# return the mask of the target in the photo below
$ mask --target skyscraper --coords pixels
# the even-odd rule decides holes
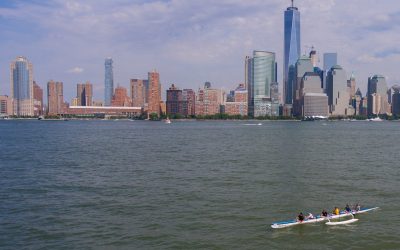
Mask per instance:
[[[86,84],[77,84],[77,90],[78,106],[92,106],[92,102],[93,90],[92,84],[89,82],[84,83]]]
[[[323,58],[324,62],[322,63],[324,64],[323,69],[326,74],[333,66],[334,66],[338,64],[337,55],[337,53],[324,53]]]
[[[64,102],[63,93],[63,83],[61,82],[56,82],[52,80],[47,83],[48,107],[47,106],[48,111],[48,115],[58,115],[63,113]]]
[[[146,91],[145,80],[137,79],[131,79],[130,84],[130,88],[132,103],[133,107],[144,107],[146,98]]]
[[[183,112],[185,116],[194,116],[195,114],[196,96],[196,94],[194,90],[190,89],[183,89],[182,94],[184,103],[183,108]]]
[[[33,82],[33,86],[34,108],[34,114],[35,116],[39,116],[43,114],[43,90],[34,80]]]
[[[347,79],[346,72],[340,65],[334,65],[328,72],[326,82],[327,80],[327,84],[326,88],[328,97],[328,102],[330,114],[334,116],[339,116],[352,115],[354,114],[347,114],[347,110],[349,106],[349,93],[347,90]]]
[[[114,92],[113,70],[113,62],[112,58],[109,58],[105,59],[105,95],[104,106],[111,106],[111,104]]]
[[[15,59],[11,64],[11,97],[13,100],[13,114],[19,116],[34,116],[34,109],[33,86],[33,69],[32,64],[24,57],[20,56]]]
[[[264,116],[272,114],[271,91],[271,84],[276,82],[276,70],[275,53],[264,51],[253,51],[252,68],[252,78],[249,96],[248,104],[249,111],[249,115],[253,117]]]
[[[294,7],[293,0],[292,1],[292,6],[287,8],[287,9],[284,13],[284,66],[283,73],[284,91],[283,95],[285,104],[292,104],[293,96],[292,97],[293,89],[293,78],[290,78],[289,73],[290,66],[294,66],[297,60],[299,59],[301,51],[300,48],[300,13],[297,7]]]
[[[375,76],[369,78],[368,81],[368,115],[372,115],[385,114],[389,112],[388,105],[389,107],[387,92],[387,85],[385,77],[381,75],[373,75]]]
[[[251,66],[252,60],[250,56],[246,56],[245,59],[245,77],[244,88],[247,89],[250,84],[251,80],[251,74],[252,64]]]
[[[184,104],[182,90],[178,89],[173,83],[170,88],[167,90],[166,101],[166,111],[167,115],[185,115],[183,110],[184,106]]]
[[[161,91],[160,78],[159,73],[155,70],[153,71],[148,73],[148,86],[149,84],[148,93],[148,114],[155,113],[159,116],[160,115],[160,111]]]
[[[110,106],[117,107],[130,107],[132,106],[132,102],[131,98],[128,97],[128,92],[126,88],[119,86],[115,89],[115,91],[112,101],[112,105]]]
[[[302,114],[301,106],[302,107],[301,101],[302,97],[300,94],[301,87],[301,83],[304,75],[309,72],[313,72],[313,67],[311,58],[306,56],[301,56],[297,61],[295,65],[294,72],[295,73],[291,75],[294,75],[293,86],[293,115],[298,116]]]

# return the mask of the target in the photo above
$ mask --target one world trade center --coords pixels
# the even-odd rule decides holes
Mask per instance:
[[[283,94],[284,104],[293,104],[293,91],[294,71],[294,67],[296,63],[300,56],[300,13],[297,7],[294,7],[293,0],[292,0],[292,4],[284,13],[284,68],[283,75],[284,85]]]

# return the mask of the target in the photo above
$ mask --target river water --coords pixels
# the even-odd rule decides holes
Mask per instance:
[[[400,193],[399,154],[400,122],[264,122],[259,126],[247,121],[229,122],[177,122],[169,123],[139,121],[10,121],[0,121],[0,249],[7,249],[203,249],[400,249]],[[294,218],[300,211],[318,213],[324,209],[332,210],[334,206],[344,207],[347,203],[381,207],[377,211],[358,216],[359,221],[351,225],[330,227],[323,224],[303,225],[285,229],[271,229],[271,222]]]

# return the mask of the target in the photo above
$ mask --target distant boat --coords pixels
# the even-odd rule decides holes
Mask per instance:
[[[167,117],[165,120],[166,125],[167,124],[171,124],[171,120]]]

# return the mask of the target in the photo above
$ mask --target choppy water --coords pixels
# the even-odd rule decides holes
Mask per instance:
[[[0,248],[5,249],[83,249],[197,249],[400,249],[400,179],[399,168],[400,122],[263,122],[263,126],[245,126],[250,122],[174,122],[169,125],[159,122],[95,121],[42,122],[38,121],[0,121]],[[357,202],[369,206],[380,206],[381,210],[360,216],[358,223],[339,227],[329,227],[323,224],[307,225],[278,230],[270,228],[270,222],[294,218],[299,211],[319,212],[324,208],[330,210],[334,207]]]

